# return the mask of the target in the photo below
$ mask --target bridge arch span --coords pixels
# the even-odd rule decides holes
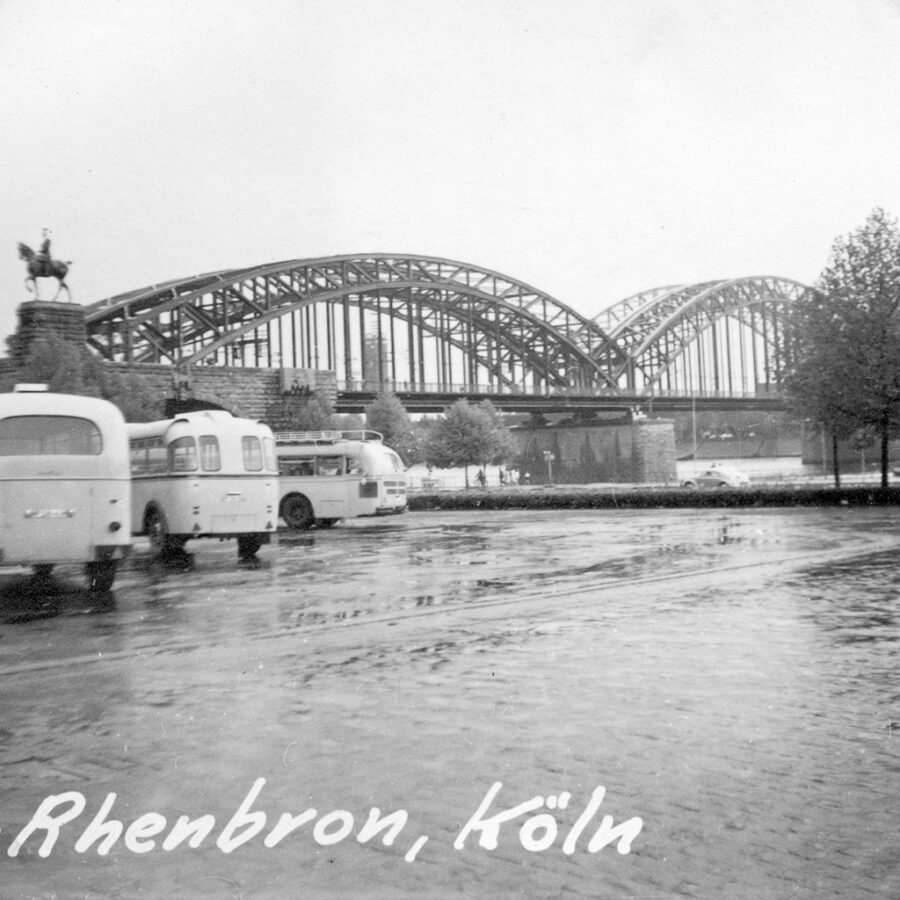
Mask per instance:
[[[531,286],[488,269],[437,257],[375,254],[290,261],[211,273],[152,286],[95,303],[87,309],[88,341],[106,359],[124,362],[167,362],[183,368],[203,363],[333,369],[343,381],[363,380],[480,384],[503,386],[578,386],[615,393],[614,380],[601,358],[624,362],[622,352],[597,323]]]
[[[609,334],[628,358],[611,369],[619,387],[629,391],[736,395],[768,393],[780,388],[780,375],[787,362],[787,310],[809,287],[792,280],[767,275],[660,288],[628,298],[596,318],[607,326]]]

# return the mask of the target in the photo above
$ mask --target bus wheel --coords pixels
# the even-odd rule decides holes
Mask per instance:
[[[164,515],[160,510],[153,508],[147,512],[145,519],[145,531],[148,536],[153,554],[158,557],[163,558],[181,554],[186,540],[183,536],[169,534]]]
[[[110,591],[114,582],[117,570],[117,560],[102,561],[87,563],[85,568],[89,590],[93,593],[106,593]]]
[[[237,540],[238,546],[238,556],[240,561],[246,561],[254,559],[257,552],[263,544],[263,539],[260,535],[254,534],[244,534],[238,536]]]
[[[310,500],[301,494],[291,494],[283,500],[280,512],[281,516],[290,528],[304,530],[309,529],[314,524],[315,518]]]
[[[327,529],[333,527],[338,521],[338,519],[316,519],[315,523],[318,528]]]

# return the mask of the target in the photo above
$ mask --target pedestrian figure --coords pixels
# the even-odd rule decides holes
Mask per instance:
[[[481,488],[486,488],[486,477],[483,469],[479,469],[476,476],[476,480]]]
[[[506,474],[504,468],[501,467],[499,470],[499,479],[501,487],[506,486]]]

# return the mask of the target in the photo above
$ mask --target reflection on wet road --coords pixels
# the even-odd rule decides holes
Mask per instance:
[[[897,684],[900,511],[848,510],[418,513],[383,522],[354,521],[320,533],[281,536],[278,546],[261,550],[259,568],[240,568],[233,543],[198,542],[193,569],[166,570],[140,546],[107,598],[83,593],[79,572],[62,570],[50,587],[36,588],[22,571],[0,575],[0,877],[12,896],[292,897],[300,880],[312,896],[891,897],[900,894],[900,852],[896,848],[900,721]],[[227,856],[214,843],[138,854],[119,844],[105,857],[73,846],[109,791],[121,798],[114,814],[127,824],[146,812],[230,819],[257,777],[268,781],[255,806],[276,817],[314,805],[321,810],[406,809],[411,833],[393,848],[350,840],[329,847],[299,833],[270,849],[257,838]],[[537,795],[573,794],[569,811],[556,810],[561,838],[543,853],[523,849],[516,822],[505,827],[497,850],[452,843],[494,781],[501,781],[508,807]],[[645,821],[629,855],[558,849],[591,792],[606,786],[601,814]],[[13,859],[6,849],[45,796],[80,791],[89,801],[80,825],[67,825],[48,859],[37,857],[37,836]],[[414,832],[430,838],[413,862],[403,861]]]

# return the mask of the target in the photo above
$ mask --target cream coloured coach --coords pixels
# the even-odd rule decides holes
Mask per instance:
[[[130,552],[130,485],[126,426],[121,412],[113,404],[98,398],[48,392],[46,385],[17,385],[13,392],[0,394],[0,565],[30,565],[38,576],[46,577],[56,564],[84,563],[90,589],[107,592],[114,583],[118,562]]]

